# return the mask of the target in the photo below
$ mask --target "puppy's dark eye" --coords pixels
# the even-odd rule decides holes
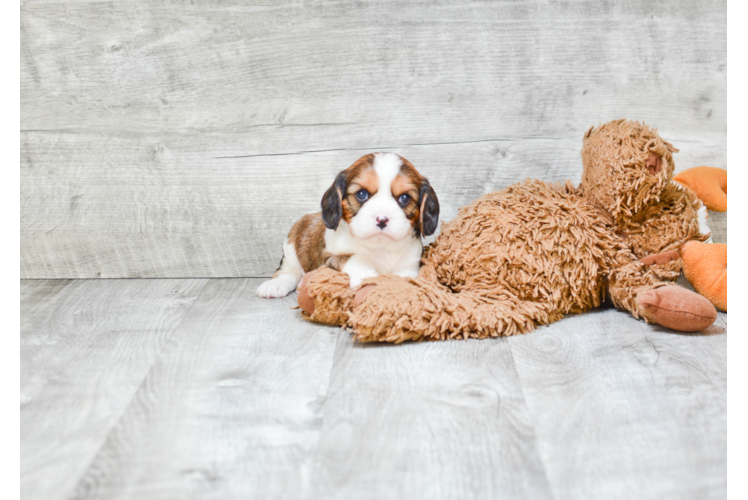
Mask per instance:
[[[360,202],[365,202],[369,197],[369,192],[364,189],[362,189],[355,193],[356,199]]]
[[[411,197],[407,194],[403,194],[398,197],[398,202],[401,207],[405,207],[410,201]]]

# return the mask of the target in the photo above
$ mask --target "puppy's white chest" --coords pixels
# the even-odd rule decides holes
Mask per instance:
[[[418,241],[413,244],[399,249],[381,248],[368,249],[368,252],[362,252],[368,259],[372,263],[378,274],[395,273],[409,268],[413,268],[417,271],[419,264],[422,251],[422,244]]]
[[[403,241],[388,241],[384,236],[378,241],[362,241],[352,237],[346,223],[341,221],[340,226],[335,230],[328,230],[325,235],[326,251],[336,254],[348,254],[354,256],[356,261],[371,268],[378,274],[397,273],[409,270],[417,273],[423,249],[422,243],[419,238],[409,238]]]

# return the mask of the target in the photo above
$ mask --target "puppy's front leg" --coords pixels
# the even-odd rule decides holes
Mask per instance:
[[[364,279],[377,276],[378,274],[373,265],[366,259],[358,255],[351,256],[343,267],[342,271],[349,276],[351,289],[359,286]]]
[[[417,278],[419,273],[421,257],[423,253],[423,247],[419,240],[411,246],[401,258],[399,264],[393,274],[405,278]]]
[[[407,268],[395,272],[392,274],[394,274],[401,277],[408,278],[417,278],[418,274],[418,268],[412,269],[414,268]]]

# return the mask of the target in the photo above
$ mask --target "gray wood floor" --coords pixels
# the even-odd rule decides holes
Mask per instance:
[[[259,279],[21,281],[21,486],[23,499],[100,498],[104,499],[245,498],[403,498],[608,498],[697,499],[724,498],[726,487],[726,313],[703,335],[679,335],[638,321],[614,309],[596,310],[516,338],[399,345],[362,345],[353,342],[346,331],[304,322],[295,309],[295,296],[269,301],[254,296]]]

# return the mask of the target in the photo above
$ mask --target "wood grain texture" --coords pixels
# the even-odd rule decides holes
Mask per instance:
[[[718,321],[703,334],[678,334],[660,327],[647,325],[612,308],[569,317],[548,328],[542,328],[526,336],[509,340],[554,498],[639,498],[643,499],[678,498],[718,499],[726,497],[726,377],[727,315],[720,312]]]
[[[716,212],[709,212],[708,224],[712,232],[712,236],[715,243],[727,243],[727,212],[722,213]]]
[[[197,138],[187,134],[121,134],[114,139],[107,134],[22,133],[22,252],[21,273],[24,278],[49,277],[165,277],[270,276],[279,264],[282,244],[293,223],[303,214],[318,211],[321,196],[339,171],[357,159],[365,151],[334,151],[289,155],[230,158],[243,139],[240,135],[223,134]],[[430,181],[440,198],[442,222],[456,217],[457,209],[484,194],[529,177],[578,183],[581,176],[580,137],[572,139],[501,140],[462,144],[390,146],[383,148],[406,156]],[[726,149],[714,147],[709,139],[677,143],[683,151],[677,155],[678,169],[708,163],[724,165]],[[98,157],[90,154],[89,147],[99,151]]]
[[[108,3],[71,0],[59,2],[25,2],[21,7],[21,275],[25,278],[257,276],[270,275],[280,258],[280,245],[291,224],[304,213],[317,210],[319,198],[336,173],[364,153],[385,149],[404,154],[431,180],[446,208],[444,221],[478,195],[531,176],[549,180],[579,179],[581,136],[592,125],[622,116],[652,123],[684,152],[675,157],[679,169],[702,164],[726,167],[726,51],[725,2],[553,2],[355,2],[262,3],[221,1]]]
[[[76,485],[142,382],[157,356],[205,284],[204,280],[115,281],[99,280],[95,281],[21,281],[21,373],[20,429],[21,439],[21,498],[59,500]]]
[[[254,293],[261,280],[228,279],[210,281],[185,318],[73,493],[72,498],[134,499],[213,498],[298,498],[312,480],[311,467],[323,419],[321,407],[326,396],[338,330],[300,321],[299,312],[289,310],[295,303],[295,297],[271,300],[258,298]]]
[[[23,499],[256,499],[272,498],[315,499],[602,498],[724,498],[726,483],[726,313],[703,335],[678,334],[638,321],[613,308],[570,317],[526,335],[512,338],[391,345],[354,344],[348,332],[303,321],[292,307],[296,297],[268,301],[254,296],[259,279],[200,280],[107,280],[22,282],[21,421]]]
[[[313,477],[312,499],[380,499],[551,498],[551,492],[536,440],[509,344],[501,340],[402,344],[397,346],[354,343],[344,331],[338,343],[328,396],[323,407],[325,417]]]
[[[745,26],[748,21],[748,10],[742,0],[725,0],[725,71],[726,101],[729,103],[725,117],[728,133],[740,133],[745,139],[748,134],[748,59],[744,56],[748,50],[748,37],[745,33]],[[741,158],[742,170],[748,170],[748,162],[745,153],[746,149],[745,140],[740,144],[730,141],[728,152],[731,157],[735,147],[744,153]],[[735,154],[734,158],[739,158]]]

